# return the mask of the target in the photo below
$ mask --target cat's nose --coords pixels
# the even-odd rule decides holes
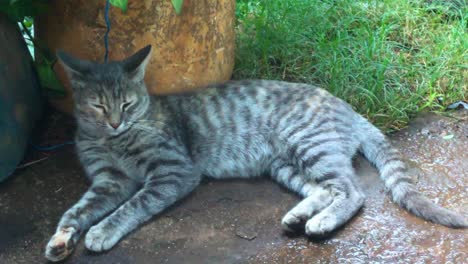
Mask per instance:
[[[110,126],[115,129],[116,129],[122,124],[119,122],[114,122],[116,123],[112,122],[109,122]]]

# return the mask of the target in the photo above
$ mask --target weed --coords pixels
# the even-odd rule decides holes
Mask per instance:
[[[425,1],[393,0],[249,0],[237,1],[237,42],[235,79],[253,78],[272,79],[311,83],[325,88],[337,96],[347,101],[359,112],[385,131],[395,130],[405,126],[412,115],[424,110],[442,111],[448,103],[458,100],[466,100],[468,75],[468,36],[467,32],[468,10],[467,5],[447,8],[436,3],[429,4]]]

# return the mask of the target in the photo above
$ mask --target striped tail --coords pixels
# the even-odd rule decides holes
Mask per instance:
[[[383,134],[375,127],[366,120],[362,119],[363,122],[359,122],[360,130],[361,151],[369,161],[371,161],[379,170],[381,179],[383,180],[387,189],[391,194],[393,201],[413,214],[426,220],[449,227],[456,228],[466,228],[468,224],[465,217],[435,204],[426,197],[419,193],[411,178],[408,174],[408,170],[407,166],[396,149],[392,147]]]

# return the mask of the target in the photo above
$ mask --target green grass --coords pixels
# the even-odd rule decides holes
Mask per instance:
[[[468,11],[467,5],[455,7],[430,5],[423,1],[385,0],[368,1],[352,0],[237,0],[237,41],[235,79],[254,78],[271,79],[310,83],[323,87],[353,105],[355,109],[385,131],[395,130],[405,126],[411,116],[423,110],[441,111],[451,102],[467,99],[468,63],[468,35],[467,31]]]

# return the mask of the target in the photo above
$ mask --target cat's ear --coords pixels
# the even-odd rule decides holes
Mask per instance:
[[[151,57],[151,51],[152,49],[150,44],[137,52],[131,56],[121,62],[125,71],[131,79],[138,82],[143,81],[145,73],[146,67]]]
[[[61,50],[58,50],[56,54],[57,57],[60,62],[64,68],[68,76],[71,80],[84,80],[86,75],[92,72],[92,63],[88,61],[78,59],[66,53]]]

